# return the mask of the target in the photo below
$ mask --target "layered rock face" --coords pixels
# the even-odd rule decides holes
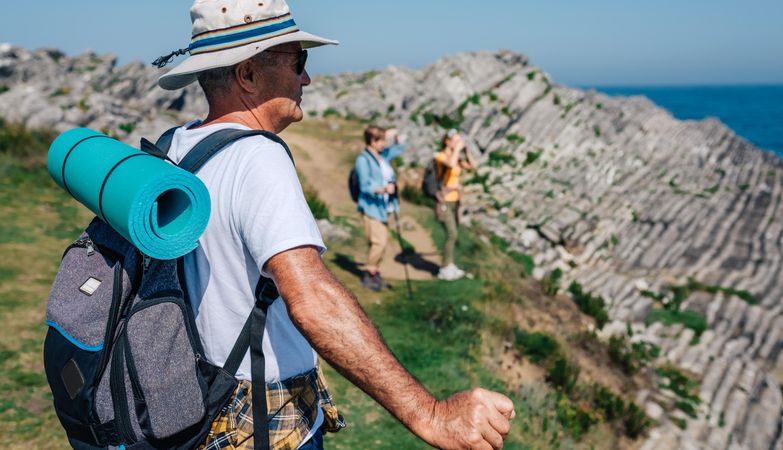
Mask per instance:
[[[458,128],[471,138],[471,149],[483,164],[466,189],[466,217],[508,241],[515,250],[535,256],[537,278],[558,268],[588,291],[607,299],[611,321],[602,334],[634,332],[633,340],[651,342],[662,348],[662,358],[688,371],[701,381],[698,393],[701,400],[695,419],[668,408],[678,400],[668,389],[651,389],[636,400],[661,423],[644,445],[644,449],[783,449],[781,377],[783,373],[783,308],[780,303],[783,223],[780,213],[783,186],[781,161],[739,138],[718,121],[681,122],[643,98],[616,98],[555,85],[543,71],[528,64],[523,55],[503,51],[496,53],[471,53],[445,58],[420,71],[394,67],[382,71],[317,78],[305,92],[305,108],[311,116],[338,115],[372,120],[400,128],[411,148],[404,158],[421,166],[433,155],[446,128]],[[113,57],[90,54],[69,58],[54,50],[29,51],[4,45],[0,46],[0,118],[60,130],[83,125],[110,133],[134,144],[140,136],[154,136],[173,125],[204,116],[206,105],[196,85],[179,92],[164,92],[154,84],[160,72],[137,62],[120,68]],[[668,287],[687,285],[690,280],[702,286],[717,286],[722,289],[700,289],[685,298],[682,310],[703,314],[709,327],[698,337],[693,329],[647,320]]]
[[[516,250],[534,255],[539,277],[558,267],[588,291],[606,298],[612,321],[603,334],[635,332],[634,339],[659,344],[665,359],[702,379],[699,395],[702,401],[696,419],[669,410],[671,422],[664,418],[661,428],[652,433],[645,449],[676,448],[751,449],[783,448],[780,432],[783,401],[781,393],[783,319],[781,271],[783,174],[779,159],[752,146],[716,120],[682,123],[644,98],[617,98],[553,85],[548,76],[517,53],[503,52],[465,54],[446,58],[418,72],[394,67],[378,72],[318,79],[306,98],[306,106],[317,113],[362,117],[396,125],[407,135],[413,151],[405,156],[411,160],[429,160],[446,128],[457,127],[473,139],[473,149],[483,162],[465,200],[468,217],[511,243]],[[685,301],[681,310],[703,313],[709,327],[696,341],[695,332],[680,325],[645,324],[655,302],[650,293],[665,291],[667,286],[688,284],[688,280],[745,292],[746,301],[727,289],[693,293]],[[656,417],[667,403],[668,391],[662,390],[643,395],[637,400]],[[686,419],[685,431],[674,425],[679,419]]]
[[[203,117],[207,107],[199,88],[193,85],[182,91],[169,92],[158,88],[156,82],[162,72],[140,62],[117,68],[115,55],[98,55],[88,52],[76,57],[67,57],[58,50],[44,49],[32,51],[0,43],[0,92],[6,91],[0,95],[0,117],[12,122],[22,122],[31,127],[53,128],[59,131],[82,126],[105,132],[131,143],[137,143],[142,136],[153,137],[184,120]]]

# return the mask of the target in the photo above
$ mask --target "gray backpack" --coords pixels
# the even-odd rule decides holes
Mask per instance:
[[[56,411],[74,449],[192,449],[204,442],[214,419],[228,403],[238,384],[235,375],[245,354],[250,350],[253,393],[253,409],[255,429],[255,449],[269,449],[265,391],[264,358],[261,346],[267,309],[278,297],[274,282],[262,277],[256,288],[256,303],[224,367],[219,367],[206,360],[184,284],[182,260],[161,261],[148,258],[104,222],[96,218],[79,238],[66,249],[47,304],[46,323],[49,327],[44,346],[44,364]],[[178,166],[194,174],[213,156],[234,142],[247,136],[262,135],[281,144],[291,156],[286,144],[273,134],[261,131],[221,130],[207,137],[193,149]],[[175,129],[166,132],[155,145],[142,139],[142,149],[153,156],[166,158]]]
[[[422,192],[429,197],[436,199],[442,188],[442,174],[439,173],[437,161],[433,158],[426,166],[422,180]]]

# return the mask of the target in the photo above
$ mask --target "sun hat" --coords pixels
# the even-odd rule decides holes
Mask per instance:
[[[284,0],[196,0],[191,8],[192,32],[192,39],[189,46],[157,59],[153,64],[160,68],[168,64],[174,57],[190,53],[189,57],[175,68],[159,78],[158,83],[162,89],[173,90],[183,88],[196,80],[199,73],[211,69],[231,66],[247,59],[271,47],[290,42],[301,42],[302,48],[306,49],[330,44],[337,45],[337,41],[323,38],[300,30],[291,15],[290,9]]]

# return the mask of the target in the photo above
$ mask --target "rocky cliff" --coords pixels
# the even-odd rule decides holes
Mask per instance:
[[[644,449],[676,448],[753,449],[783,448],[780,432],[783,318],[781,304],[781,247],[783,237],[781,160],[745,142],[717,120],[682,123],[644,98],[616,98],[555,85],[544,71],[529,65],[525,57],[510,52],[465,54],[443,59],[420,71],[392,67],[380,72],[321,78],[313,85],[306,105],[322,115],[338,114],[394,123],[408,135],[414,151],[411,160],[430,158],[445,128],[459,128],[471,137],[483,164],[467,189],[466,208],[470,218],[535,258],[538,278],[555,269],[607,301],[612,322],[603,331],[604,336],[633,330],[634,340],[659,344],[666,359],[701,379],[699,408],[693,418],[675,411],[651,437]],[[638,398],[652,416],[661,418],[667,389]],[[706,327],[696,326],[684,317],[705,319]],[[652,310],[673,312],[659,321]]]
[[[530,65],[523,55],[503,51],[495,53],[471,53],[445,58],[420,71],[394,67],[380,71],[317,78],[305,92],[307,116],[355,118],[398,126],[407,137],[412,150],[405,155],[410,167],[420,166],[430,158],[446,128],[458,128],[471,137],[472,149],[483,164],[466,188],[466,217],[508,242],[514,250],[534,256],[538,279],[558,270],[567,282],[577,281],[583,290],[606,300],[611,321],[600,334],[631,333],[635,342],[649,342],[662,348],[659,368],[668,362],[682,368],[700,382],[694,408],[683,407],[673,380],[660,376],[660,387],[641,394],[637,400],[660,423],[643,448],[782,449],[783,318],[781,272],[783,173],[780,160],[739,138],[717,120],[682,123],[644,98],[615,98],[556,85],[544,71]],[[206,108],[196,86],[174,94],[156,88],[157,71],[138,62],[119,68],[114,57],[90,54],[70,58],[54,50],[29,51],[5,45],[0,46],[0,117],[38,127],[90,126],[134,143],[141,136],[153,136],[169,126],[203,116]]]

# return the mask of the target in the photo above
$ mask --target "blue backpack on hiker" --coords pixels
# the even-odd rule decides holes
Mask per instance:
[[[144,255],[104,222],[96,218],[79,238],[66,249],[47,304],[46,323],[49,327],[44,346],[44,366],[53,397],[55,410],[67,434],[70,444],[76,449],[192,449],[204,442],[214,419],[229,401],[238,385],[235,375],[245,355],[250,351],[253,395],[254,443],[256,450],[269,449],[264,358],[261,346],[268,307],[279,297],[274,282],[262,277],[256,287],[256,302],[223,368],[206,361],[185,286],[182,260],[154,260]],[[291,156],[286,144],[274,134],[265,131],[219,130],[196,145],[178,166],[194,174],[216,154],[238,140],[249,136],[262,135],[282,145]],[[154,144],[142,139],[142,150],[154,156],[166,159],[175,129],[170,129]]]

